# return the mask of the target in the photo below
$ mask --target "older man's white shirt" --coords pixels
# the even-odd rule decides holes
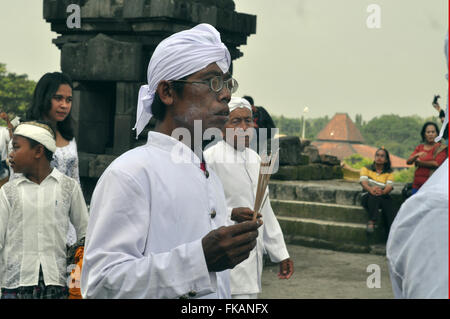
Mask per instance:
[[[211,171],[208,179],[200,168],[198,159],[190,149],[172,137],[150,131],[147,144],[129,151],[118,158],[109,166],[100,179],[94,192],[91,204],[91,212],[86,240],[81,287],[83,298],[176,298],[181,297],[230,298],[229,271],[214,273],[208,272],[201,241],[208,232],[225,224],[226,218],[226,204],[222,186],[217,176]]]
[[[448,279],[448,248],[448,213],[448,158],[440,167],[427,181],[416,194],[411,197],[403,204],[392,225],[387,245],[387,255],[394,294],[396,298],[449,298],[448,290],[449,286]]]
[[[228,219],[228,224],[233,224],[236,222],[231,221],[231,210],[236,207],[248,207],[252,210],[255,202],[256,190],[258,181],[259,169],[261,160],[258,154],[252,150],[248,148],[242,151],[237,151],[227,143],[222,140],[207,149],[204,154],[207,163],[217,174],[221,179],[225,192],[225,196],[227,201]],[[262,258],[264,249],[268,254],[273,262],[279,262],[289,257],[286,247],[281,229],[270,204],[270,200],[268,198],[261,212],[264,224],[259,229],[259,235],[257,239],[257,245],[251,252],[249,258],[236,266],[231,271],[231,294],[255,294],[261,292],[261,276],[263,264]]]

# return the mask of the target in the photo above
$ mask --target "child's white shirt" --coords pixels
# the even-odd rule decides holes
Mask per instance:
[[[22,176],[9,182],[0,188],[0,287],[11,289],[21,286],[32,286],[38,284],[40,264],[43,272],[45,285],[53,285],[66,286],[66,259],[67,249],[66,244],[67,232],[69,220],[75,227],[78,239],[85,236],[88,220],[88,212],[81,189],[77,181],[61,173],[54,168],[44,181],[39,185]]]

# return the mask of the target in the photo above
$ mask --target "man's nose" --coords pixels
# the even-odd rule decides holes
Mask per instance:
[[[225,83],[222,89],[219,93],[218,96],[220,101],[226,100],[226,103],[229,103],[231,99],[231,91]]]

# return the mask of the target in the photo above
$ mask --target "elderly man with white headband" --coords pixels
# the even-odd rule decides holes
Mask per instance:
[[[449,200],[448,193],[448,157],[425,183],[416,194],[408,199],[401,207],[391,227],[386,249],[390,275],[395,298],[432,299],[449,299],[449,283],[448,279],[449,271],[449,215],[448,204]],[[447,104],[446,117],[442,127],[440,135],[436,138],[436,142],[449,143],[441,140],[443,138],[448,140],[448,130],[446,130],[448,123],[448,102]],[[448,32],[445,44],[445,52],[448,66]],[[446,137],[443,131],[447,131]]]
[[[13,149],[9,156],[10,165],[16,173],[22,173],[19,177],[7,183],[0,188],[0,283],[2,299],[43,299],[52,298],[63,299],[67,298],[66,275],[67,268],[66,259],[66,240],[69,221],[74,225],[78,239],[85,236],[88,219],[87,209],[80,186],[76,180],[65,175],[50,166],[53,154],[56,149],[55,133],[47,124],[39,122],[26,122],[18,125],[14,132],[12,143]]]
[[[255,151],[249,148],[253,130],[253,126],[251,106],[247,100],[237,97],[232,97],[229,104],[230,114],[229,119],[223,128],[223,135],[225,139],[208,148],[205,152],[205,158],[207,163],[221,179],[225,192],[227,203],[228,221],[229,225],[238,224],[252,219],[256,193],[261,159]],[[286,279],[290,278],[293,272],[293,263],[289,256],[283,237],[282,231],[271,207],[268,197],[258,216],[264,220],[263,226],[259,228],[259,234],[256,247],[251,252],[249,258],[244,261],[231,270],[231,293],[233,299],[256,299],[261,290],[261,279],[263,264],[263,252],[267,252],[273,262],[280,263],[279,278]],[[235,207],[241,207],[246,208],[239,212],[231,210]]]
[[[90,218],[86,241],[81,284],[82,296],[86,298],[230,298],[229,270],[248,257],[255,244],[261,222],[252,222],[226,227],[226,203],[222,186],[219,179],[205,164],[198,146],[203,143],[183,134],[182,142],[177,134],[180,130],[193,136],[200,123],[200,133],[210,128],[222,128],[228,117],[228,102],[238,85],[228,72],[231,61],[229,52],[220,39],[220,33],[209,24],[201,24],[191,29],[177,33],[162,41],[155,50],[148,66],[148,84],[140,89],[137,111],[136,134],[140,134],[153,115],[157,120],[155,131],[149,132],[147,144],[129,151],[118,158],[109,166],[99,180],[92,197]]]

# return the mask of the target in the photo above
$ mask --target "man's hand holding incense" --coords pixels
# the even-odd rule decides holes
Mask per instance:
[[[246,221],[251,221],[253,218],[254,211],[247,207],[239,207],[233,209],[231,215],[231,220],[236,221],[234,222],[240,223]],[[259,213],[258,212],[257,217],[257,218],[261,218],[263,216]]]
[[[210,232],[202,239],[202,244],[206,262],[209,272],[218,272],[227,269],[231,269],[238,264],[247,259],[251,251],[256,245],[256,239],[258,235],[258,228],[264,223],[260,220],[254,221],[249,221],[226,227],[224,226]]]

